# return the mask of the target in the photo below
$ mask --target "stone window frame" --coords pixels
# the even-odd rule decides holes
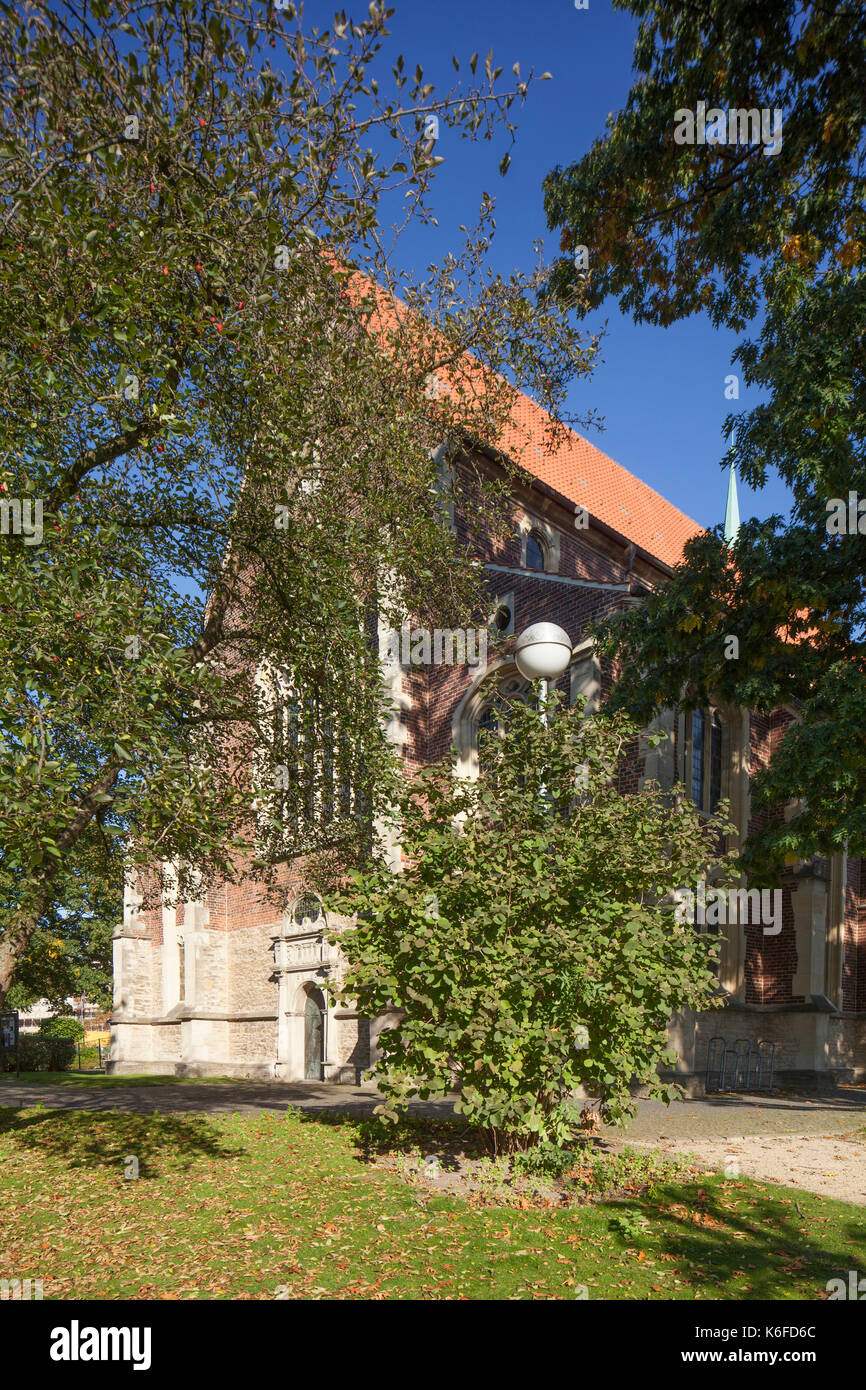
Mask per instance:
[[[560,533],[551,525],[536,514],[525,512],[521,518],[518,527],[518,538],[520,542],[520,565],[528,574],[539,573],[558,574],[560,566]],[[527,564],[527,541],[533,533],[538,537],[543,551],[544,563],[542,570],[530,569]]]
[[[748,832],[751,810],[750,779],[751,768],[750,713],[748,709],[730,705],[711,696],[703,710],[719,715],[722,732],[722,769],[720,799],[730,801],[730,817],[738,829],[736,834],[729,838],[728,844],[742,844]],[[741,925],[722,934],[717,976],[720,987],[728,996],[740,1000],[745,998],[745,934]],[[677,750],[674,785],[690,796],[691,774],[691,751],[686,734],[686,715],[691,713],[693,706],[680,706],[676,712]],[[740,887],[747,887],[745,875],[741,875]],[[708,818],[708,812],[699,807],[701,817]]]
[[[301,692],[288,675],[263,659],[256,670],[254,684],[264,700],[274,700],[273,712],[263,709],[263,717],[270,717],[281,707],[287,749],[292,746],[295,751],[298,769],[312,768],[310,804],[298,805],[300,834],[306,825],[316,823],[330,824],[339,817],[357,814],[359,793],[350,773],[345,772],[351,760],[330,727],[330,757],[323,757],[324,745],[318,750],[318,755],[308,760],[303,748],[306,741],[304,731],[311,716],[310,707],[313,701],[313,722],[316,718],[314,691]],[[254,756],[256,771],[264,767],[264,751],[258,748]],[[252,800],[253,812],[258,818],[262,804],[257,794]],[[290,706],[294,709],[295,739],[291,739],[292,717],[289,712]],[[325,722],[331,725],[331,714],[325,714]]]
[[[819,951],[816,959],[823,962],[823,988],[816,997],[822,995],[825,1002],[842,1011],[844,1000],[845,923],[848,900],[848,847],[829,856],[816,856],[810,861],[798,860],[793,867],[796,880],[812,882],[814,891],[820,891],[823,882],[824,903],[823,918],[823,952]],[[797,965],[792,980],[792,994],[803,994],[807,1002],[815,993],[812,987],[816,958],[812,939],[813,925],[802,921],[800,906],[797,900],[800,883],[793,895],[794,928]],[[784,808],[785,819],[789,820],[800,811],[802,803],[793,799]],[[794,723],[802,721],[800,711],[793,705],[786,703],[778,707],[791,715]]]
[[[585,694],[587,698],[584,710],[584,717],[591,718],[600,709],[602,690],[602,669],[596,653],[595,643],[592,638],[585,638],[576,644],[567,671],[569,686],[569,705],[574,706],[577,694]]]
[[[687,708],[681,707],[678,712],[677,735],[678,754],[676,779],[691,800],[693,763],[693,749],[690,728],[691,717],[698,706]],[[725,708],[719,702],[712,700],[700,708],[702,713],[718,719],[721,733],[721,770],[719,800],[731,799],[732,747],[732,733]],[[709,807],[711,742],[704,749],[705,768],[704,773],[703,804],[697,808],[706,820],[714,813]]]
[[[513,590],[503,594],[497,594],[491,608],[488,624],[493,640],[501,640],[514,636],[516,631],[515,597]],[[501,629],[496,626],[496,619],[499,612],[503,608],[508,609],[510,616],[508,624]]]
[[[509,685],[514,681],[514,690],[510,693],[524,692],[532,684],[521,676],[512,657],[492,659],[482,672],[475,678],[459,703],[452,718],[452,744],[456,752],[456,776],[476,781],[479,775],[478,744],[478,732],[480,719],[484,711],[490,704],[494,688],[498,690],[503,684],[506,688],[506,699]]]

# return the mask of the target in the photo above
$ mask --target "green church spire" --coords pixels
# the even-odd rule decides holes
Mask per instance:
[[[728,492],[724,526],[724,537],[727,544],[731,545],[736,542],[740,526],[740,519],[735,465],[732,460],[729,470]],[[733,446],[733,431],[729,441],[731,449]]]

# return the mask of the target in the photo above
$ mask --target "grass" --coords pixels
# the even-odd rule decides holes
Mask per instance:
[[[0,1278],[42,1278],[45,1299],[320,1299],[573,1299],[584,1285],[590,1299],[814,1299],[824,1297],[827,1279],[861,1267],[866,1233],[865,1208],[776,1187],[698,1174],[628,1196],[579,1205],[504,1207],[435,1192],[435,1183],[414,1183],[373,1163],[361,1121],[295,1112],[199,1116],[49,1111],[0,1108]],[[139,1178],[124,1178],[129,1155],[137,1158]]]

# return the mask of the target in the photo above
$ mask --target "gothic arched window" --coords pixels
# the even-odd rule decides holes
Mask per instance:
[[[700,811],[712,815],[717,809],[722,793],[723,747],[723,728],[718,712],[698,709],[687,712],[685,716],[685,729],[683,778],[691,798]]]
[[[538,533],[533,531],[526,539],[526,567],[533,570],[544,571],[546,567],[546,556],[544,544]]]

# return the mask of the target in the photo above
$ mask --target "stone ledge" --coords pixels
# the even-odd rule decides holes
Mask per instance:
[[[224,1077],[271,1081],[275,1079],[273,1062],[263,1060],[255,1062],[221,1061],[172,1061],[163,1059],[153,1060],[148,1058],[128,1059],[106,1063],[106,1074],[121,1076],[146,1074],[185,1077]],[[170,1095],[166,1096],[166,1108],[170,1108]]]
[[[790,1092],[806,1092],[813,1094],[835,1093],[840,1086],[854,1083],[857,1079],[854,1068],[839,1067],[823,1069],[781,1069],[774,1072],[772,1091],[753,1089],[706,1093],[706,1071],[685,1073],[661,1072],[661,1080],[667,1084],[675,1084],[682,1087],[686,1098],[693,1099],[710,1094],[759,1096]],[[635,1093],[638,1098],[646,1098],[647,1089],[641,1086]]]
[[[171,1015],[125,1017],[121,1015],[114,1015],[108,1022],[109,1029],[112,1025],[123,1026],[144,1026],[175,1025],[189,1021],[248,1022],[257,1021],[277,1021],[279,1014],[275,1011],[255,1011],[230,1013],[213,1011],[194,1011],[178,1012],[172,1011]]]

